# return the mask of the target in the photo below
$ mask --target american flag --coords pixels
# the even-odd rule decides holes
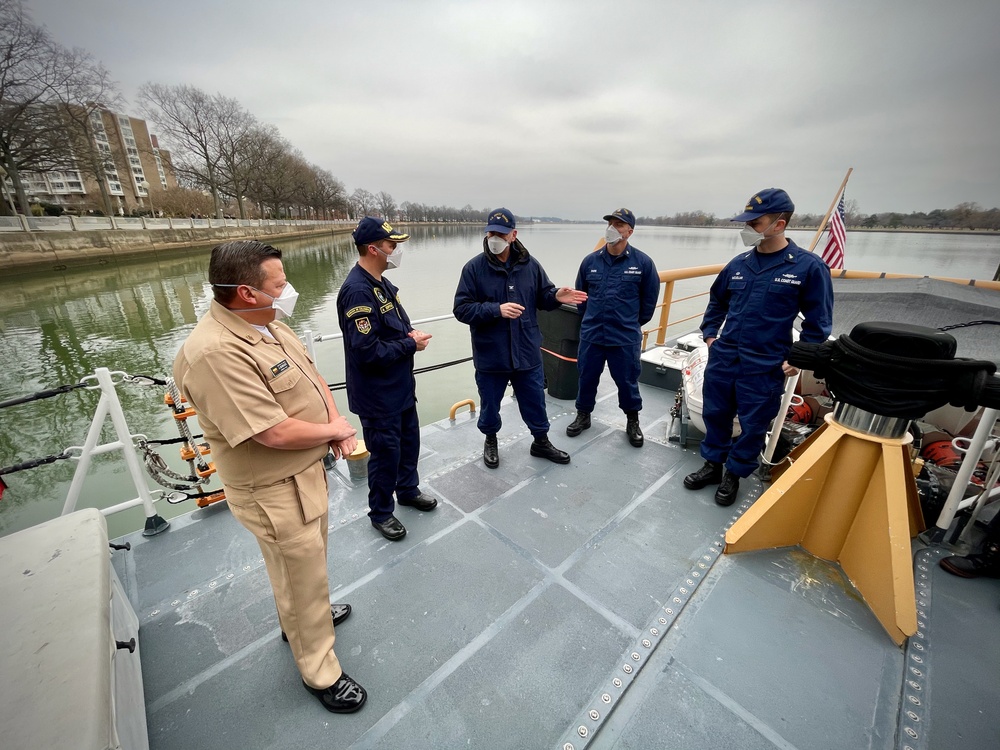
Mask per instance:
[[[846,232],[844,222],[845,205],[844,196],[842,195],[836,210],[831,216],[828,223],[828,241],[822,253],[822,260],[831,268],[840,270],[844,267],[846,240]]]

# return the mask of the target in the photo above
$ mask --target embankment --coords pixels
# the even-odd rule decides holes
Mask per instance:
[[[0,268],[4,273],[55,270],[91,265],[102,265],[118,258],[134,258],[157,253],[214,245],[228,240],[245,239],[257,239],[267,242],[303,237],[346,233],[353,230],[353,225],[328,225],[312,228],[290,225],[286,226],[254,226],[141,230],[114,230],[19,232],[0,232]]]

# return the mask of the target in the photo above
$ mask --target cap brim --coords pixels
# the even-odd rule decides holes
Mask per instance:
[[[621,221],[627,224],[632,228],[634,228],[634,224],[626,219],[619,216],[609,214],[603,217],[603,220],[610,222],[610,221],[615,220]]]
[[[409,235],[404,233],[389,234],[387,238],[388,239],[395,242],[403,242],[409,240]]]
[[[485,226],[484,233],[494,232],[506,235],[515,229],[514,227],[507,227],[500,225],[491,225],[493,224]]]
[[[766,215],[764,212],[758,212],[746,211],[730,219],[731,222],[746,222],[761,216]]]

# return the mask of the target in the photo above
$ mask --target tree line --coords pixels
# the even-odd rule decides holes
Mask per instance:
[[[959,230],[983,230],[1000,231],[1000,208],[984,209],[975,202],[964,202],[950,209],[938,209],[928,212],[913,212],[905,214],[899,212],[863,213],[856,200],[845,201],[845,226],[853,228],[884,229],[936,229]],[[692,211],[654,217],[638,217],[636,222],[649,225],[672,226],[726,226],[730,224],[728,217],[718,218],[715,214],[702,211]],[[802,213],[793,215],[789,226],[793,228],[814,228],[820,225],[823,214]]]

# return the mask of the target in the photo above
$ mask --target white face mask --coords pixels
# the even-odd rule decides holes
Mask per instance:
[[[269,307],[253,308],[240,309],[233,312],[248,312],[269,309],[275,309],[275,320],[280,320],[284,318],[292,316],[294,311],[299,294],[294,288],[291,283],[286,283],[279,296],[275,297],[254,287],[250,286],[251,289],[272,299],[272,303]],[[212,286],[227,287],[237,287],[241,285],[233,284],[216,284]]]
[[[272,297],[272,303],[271,307],[275,310],[275,320],[280,320],[284,318],[292,316],[294,311],[299,294],[294,288],[291,283],[287,283],[280,293],[278,297]],[[264,292],[260,292],[267,296],[271,296]]]
[[[758,232],[748,225],[740,231],[741,239],[746,247],[759,247],[765,238],[765,234]],[[776,218],[772,223],[765,228],[765,232],[776,224],[779,219]]]
[[[487,238],[487,245],[490,252],[495,255],[502,254],[507,248],[509,244],[505,238],[500,236],[491,236]]]
[[[608,244],[614,244],[618,242],[623,238],[620,232],[612,226],[609,225],[605,231],[605,239]]]
[[[398,245],[391,253],[386,253],[376,246],[372,246],[387,259],[387,268],[391,269],[395,269],[400,267],[402,260],[403,250],[402,246]]]

